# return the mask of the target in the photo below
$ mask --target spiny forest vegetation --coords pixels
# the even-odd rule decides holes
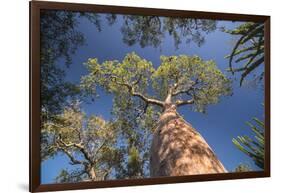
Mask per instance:
[[[72,64],[71,56],[76,52],[79,47],[85,45],[85,39],[83,33],[78,29],[79,18],[87,19],[95,26],[98,31],[102,31],[102,21],[99,14],[62,11],[42,11],[41,16],[41,129],[41,154],[42,162],[55,157],[59,154],[67,156],[72,169],[62,169],[55,180],[59,183],[116,179],[143,178],[153,176],[170,176],[228,172],[208,144],[193,126],[185,120],[177,109],[182,106],[190,107],[194,111],[205,113],[208,105],[219,103],[221,98],[232,94],[232,88],[230,78],[221,71],[214,60],[205,60],[195,55],[160,56],[160,65],[156,67],[153,63],[133,52],[128,54],[120,61],[113,59],[101,62],[96,58],[85,59],[87,74],[81,77],[81,82],[77,84],[66,79],[66,71]],[[144,48],[150,46],[159,48],[167,33],[174,41],[175,50],[181,43],[186,44],[192,42],[199,46],[203,45],[206,40],[204,36],[217,30],[217,21],[197,19],[160,17],[156,16],[136,16],[124,15],[121,30],[123,42],[129,46],[137,44]],[[229,72],[241,74],[240,85],[257,68],[263,64],[264,58],[264,49],[263,24],[246,22],[233,29],[223,31],[239,38],[229,56]],[[256,141],[246,136],[233,139],[233,143],[243,152],[252,158],[258,167],[263,168],[264,144],[264,126],[262,121],[253,119],[262,128],[249,124],[255,135]],[[112,120],[106,120],[97,115],[85,113],[80,101],[98,98],[100,89],[113,96]],[[117,16],[109,13],[106,17],[108,26],[116,25]],[[240,165],[235,169],[238,172],[251,170],[245,165]],[[61,65],[56,64],[61,58],[66,62]],[[263,68],[257,78],[263,79]],[[241,66],[241,61],[247,61],[240,67],[234,67],[234,63]],[[91,108],[95,108],[94,101]]]

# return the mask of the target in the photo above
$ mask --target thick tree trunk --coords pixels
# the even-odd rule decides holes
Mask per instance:
[[[177,113],[175,105],[169,105],[164,111],[161,116],[154,134],[151,148],[150,165],[150,176],[170,176],[193,175],[199,174],[222,173],[227,172],[212,150],[201,135]]]

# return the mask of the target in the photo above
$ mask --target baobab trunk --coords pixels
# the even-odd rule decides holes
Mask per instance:
[[[167,105],[165,108],[161,116],[154,134],[151,148],[150,167],[150,176],[170,176],[193,175],[201,174],[220,173],[224,173],[227,171],[218,159],[212,150],[200,134],[176,112],[176,105]]]

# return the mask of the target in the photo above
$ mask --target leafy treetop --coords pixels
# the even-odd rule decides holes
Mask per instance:
[[[214,61],[203,61],[200,57],[183,55],[177,56],[160,56],[161,63],[156,69],[152,63],[142,58],[133,52],[126,55],[122,62],[116,60],[106,61],[100,64],[96,58],[91,58],[87,61],[86,65],[89,71],[88,75],[82,77],[82,86],[89,92],[96,95],[96,89],[98,85],[108,92],[115,94],[116,97],[121,94],[140,99],[148,105],[154,105],[165,108],[168,103],[180,106],[188,104],[192,105],[194,110],[204,112],[206,105],[211,104],[216,104],[221,96],[230,94],[231,92],[230,82],[217,67]]]

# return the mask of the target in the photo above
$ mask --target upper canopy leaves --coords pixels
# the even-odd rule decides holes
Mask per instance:
[[[152,76],[154,90],[155,89],[162,99],[167,94],[169,89],[172,88],[172,96],[174,96],[173,102],[182,101],[182,102],[191,100],[194,102],[194,106],[195,110],[203,111],[206,104],[213,104],[218,102],[220,96],[230,94],[231,89],[230,86],[230,82],[217,67],[215,62],[211,60],[206,62],[197,56],[193,56],[181,55],[179,56],[161,56],[161,64]]]
[[[195,110],[204,111],[204,107],[208,104],[213,104],[218,102],[220,96],[227,95],[231,93],[230,82],[217,67],[214,61],[203,61],[200,57],[183,55],[177,56],[161,56],[161,63],[159,67],[155,69],[150,61],[140,58],[136,53],[130,53],[120,62],[115,60],[111,61],[106,61],[100,64],[97,59],[89,59],[86,65],[90,73],[82,78],[82,84],[89,92],[96,92],[96,86],[100,86],[107,91],[115,94],[126,93],[133,97],[138,97],[148,104],[152,104],[164,107],[165,100],[170,94],[172,99],[172,103],[177,105],[192,104]]]
[[[94,89],[97,85],[101,86],[109,92],[123,92],[126,87],[125,84],[133,85],[135,90],[144,92],[144,91],[148,84],[148,81],[153,71],[152,63],[145,60],[141,58],[134,53],[132,53],[127,55],[121,63],[115,60],[110,61],[106,61],[99,65],[97,58],[89,59],[86,65],[90,73],[90,74],[82,78],[83,85],[87,88]]]

